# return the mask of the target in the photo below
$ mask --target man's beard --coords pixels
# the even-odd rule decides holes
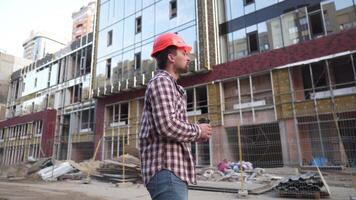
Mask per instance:
[[[188,65],[183,68],[176,67],[178,68],[176,68],[179,74],[187,73],[189,68],[189,65]]]

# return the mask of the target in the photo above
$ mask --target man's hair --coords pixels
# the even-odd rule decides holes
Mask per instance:
[[[160,69],[165,69],[165,68],[167,64],[168,58],[168,54],[172,54],[176,55],[176,53],[177,47],[175,46],[168,46],[167,48],[163,50],[156,53],[155,58],[157,62],[157,67]]]

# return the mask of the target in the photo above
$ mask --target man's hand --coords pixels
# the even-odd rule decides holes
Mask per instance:
[[[204,142],[208,140],[211,136],[212,132],[212,128],[211,128],[210,124],[204,123],[202,124],[198,124],[198,126],[199,126],[201,130],[201,134],[199,139],[198,142]]]

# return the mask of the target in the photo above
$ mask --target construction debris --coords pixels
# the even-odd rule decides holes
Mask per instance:
[[[37,172],[41,177],[42,179],[46,181],[57,180],[57,177],[64,175],[75,170],[75,168],[71,166],[69,162],[65,162],[60,164],[48,167],[45,168]]]
[[[73,172],[62,175],[58,177],[58,180],[84,180],[82,179],[86,178],[86,174],[81,171],[77,172]]]
[[[281,179],[282,177],[276,175],[270,174],[265,173],[265,169],[261,168],[257,168],[253,169],[252,164],[248,164],[244,167],[245,166],[241,166],[244,168],[244,173],[242,178],[241,176],[240,169],[240,165],[234,165],[238,163],[236,163],[231,166],[235,166],[233,170],[229,168],[224,170],[225,172],[226,173],[221,172],[218,168],[212,167],[197,169],[197,179],[203,181],[213,181],[218,182],[222,181],[227,182],[235,182],[239,181],[243,178],[246,182],[265,183],[269,183],[269,182]]]
[[[66,161],[57,161],[50,158],[43,158],[36,160],[31,158],[26,162],[12,166],[7,167],[0,169],[0,179],[11,181],[29,179],[29,178],[47,181],[66,180],[87,180],[91,176],[103,181],[116,183],[129,182],[140,182],[141,180],[140,162],[138,158],[128,154],[123,155],[113,160],[96,161],[92,159],[78,163],[70,160]]]
[[[137,182],[141,180],[140,164],[139,159],[133,156],[127,154],[123,156],[121,156],[115,160],[105,160],[101,163],[99,168],[97,170],[99,173],[99,175],[92,175],[97,178],[104,181],[108,181],[116,183],[129,182]]]
[[[30,159],[29,163],[30,162],[34,162],[34,165],[33,163],[29,169],[28,168],[27,174],[31,174],[36,172],[46,167],[52,166],[53,164],[52,159],[50,158],[42,158],[36,161],[34,159]]]
[[[89,174],[93,174],[98,175],[99,173],[95,170],[98,168],[99,168],[102,161],[91,160],[87,160],[79,163],[77,163],[73,161],[68,161],[72,166],[83,173],[87,175]]]

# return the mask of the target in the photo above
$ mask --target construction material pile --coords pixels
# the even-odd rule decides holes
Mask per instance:
[[[31,179],[34,180],[40,179],[40,177],[35,173],[42,169],[53,165],[53,162],[51,158],[42,158],[37,160],[31,159],[28,160],[28,161],[16,164],[15,165],[5,166],[0,169],[0,179],[12,181],[17,180]]]
[[[309,172],[304,174],[299,175],[286,177],[279,181],[279,182],[275,188],[276,191],[279,192],[280,196],[301,198],[305,196],[311,197],[315,197],[315,195],[322,196],[328,196],[328,193],[322,191],[324,184],[320,176],[315,173]]]
[[[97,161],[91,159],[78,163],[71,160],[63,161],[54,160],[51,158],[30,159],[27,161],[19,164],[1,168],[0,173],[0,179],[5,180],[25,180],[25,179],[50,181],[65,180],[84,180],[86,184],[90,182],[90,176],[106,182],[138,182],[142,180],[140,172],[140,163],[139,159],[133,156],[127,154],[111,160]]]
[[[99,174],[93,174],[93,176],[100,180],[104,181],[115,182],[113,183],[130,182],[137,182],[141,181],[140,163],[139,159],[135,157],[128,154],[121,156],[116,159],[112,160],[104,160],[96,170]]]

